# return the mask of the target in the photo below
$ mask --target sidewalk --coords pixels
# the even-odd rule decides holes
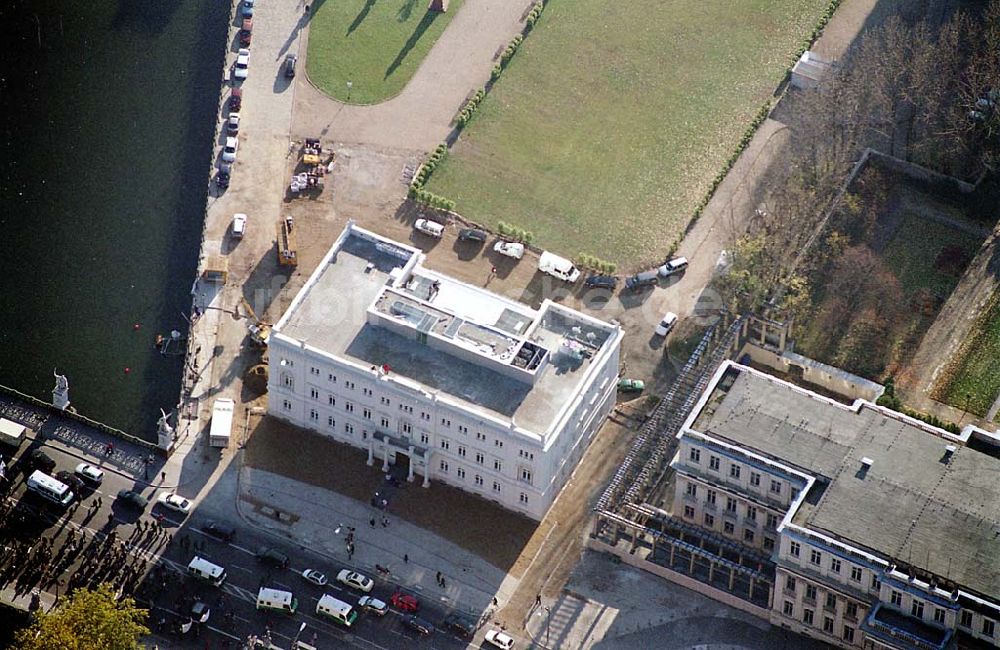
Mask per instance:
[[[239,472],[238,512],[248,523],[261,527],[341,563],[356,567],[374,579],[380,577],[375,568],[376,564],[389,568],[390,573],[382,579],[420,593],[424,599],[435,599],[447,607],[466,611],[476,616],[491,607],[493,598],[504,601],[517,585],[507,580],[506,573],[447,540],[407,522],[389,511],[385,512],[341,494],[245,465]],[[349,560],[346,547],[346,536],[354,528],[355,552]],[[444,576],[446,587],[435,584],[438,571]],[[386,528],[381,524],[383,515],[390,521]]]

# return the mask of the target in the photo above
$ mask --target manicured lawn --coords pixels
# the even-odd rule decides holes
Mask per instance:
[[[946,376],[951,376],[935,397],[947,403],[980,416],[985,416],[990,407],[1000,392],[1000,366],[996,363],[1000,356],[1000,297],[995,295],[989,308],[983,315],[972,335],[962,347],[960,353],[946,370]]]
[[[426,0],[328,0],[314,4],[315,11],[310,23],[307,62],[307,72],[313,84],[336,99],[348,102],[348,80],[352,83],[349,102],[359,104],[377,103],[398,94],[409,80],[433,45],[460,8],[463,0],[451,0],[448,13],[428,12]]]
[[[502,220],[533,231],[540,245],[572,257],[584,251],[631,268],[660,257],[671,241],[681,234],[697,203],[732,151],[759,106],[771,95],[802,38],[810,31],[828,0],[654,0],[551,0],[537,25],[457,143],[444,165],[434,172],[427,189],[456,200],[458,213],[493,227]]]
[[[899,280],[904,290],[909,294],[920,288],[927,288],[943,298],[947,298],[958,283],[959,275],[943,272],[935,268],[935,262],[944,248],[951,246],[959,248],[967,255],[967,259],[971,260],[981,242],[978,238],[949,226],[914,215],[906,214],[881,256]]]

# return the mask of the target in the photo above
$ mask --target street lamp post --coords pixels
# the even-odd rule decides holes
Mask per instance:
[[[299,638],[301,634],[307,626],[306,622],[302,622],[295,636],[292,640],[291,647],[293,650],[298,647]]]
[[[351,91],[353,85],[351,80],[350,82],[350,80],[346,82],[347,92],[347,100],[349,103],[350,99]]]

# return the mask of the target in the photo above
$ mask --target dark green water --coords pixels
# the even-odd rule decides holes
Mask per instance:
[[[0,368],[0,383],[49,400],[54,366],[69,378],[72,403],[85,415],[151,440],[158,408],[170,409],[178,402],[182,361],[161,356],[153,349],[154,334],[175,328],[184,331],[198,254],[230,5],[223,0],[10,0],[0,3],[0,121]]]

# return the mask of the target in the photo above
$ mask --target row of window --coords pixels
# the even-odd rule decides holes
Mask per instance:
[[[744,504],[744,514],[747,520],[756,523],[758,520],[759,510],[757,506],[748,504]],[[716,509],[718,495],[716,490],[710,489],[706,489],[706,495],[705,504],[708,509]],[[725,507],[726,512],[734,514],[738,514],[740,501],[727,495]],[[777,515],[769,512],[765,512],[765,524],[768,529],[776,529],[780,520]],[[698,486],[694,483],[689,482],[686,486],[685,493],[692,498],[697,498],[699,493]]]
[[[833,617],[827,616],[823,616],[822,627],[824,632],[830,635],[835,635],[835,621]],[[856,631],[854,627],[845,624],[842,628],[841,636],[846,643],[853,643]],[[803,609],[802,619],[804,623],[810,626],[815,626],[815,610],[808,608]],[[783,604],[783,613],[789,617],[794,617],[794,603],[786,600]]]
[[[842,559],[831,554],[829,558],[829,562],[824,565],[824,557],[822,552],[817,549],[810,549],[809,562],[812,565],[820,569],[827,568],[832,574],[842,575],[843,565]],[[860,566],[850,565],[850,580],[859,584],[863,582],[863,570]],[[802,552],[802,548],[800,543],[796,541],[789,541],[789,556],[796,558],[801,558]],[[877,575],[872,574],[871,590],[879,590],[880,584]]]
[[[450,470],[450,464],[446,459],[441,459],[439,465],[439,471],[444,474],[449,474]],[[466,470],[462,467],[457,467],[455,474],[459,480],[465,481],[466,476]],[[476,487],[482,488],[485,482],[483,476],[475,474],[473,480]],[[498,481],[494,480],[492,484],[493,493],[502,494],[502,484]],[[529,502],[529,496],[522,491],[519,495],[519,500],[520,504],[527,506]]]
[[[756,532],[749,528],[744,528],[742,535],[743,541],[751,545],[755,544],[756,536]],[[736,538],[736,528],[733,522],[729,521],[723,521],[723,532],[728,536]],[[715,517],[712,513],[706,512],[703,519],[705,527],[714,529],[715,525]],[[771,537],[765,535],[763,538],[763,548],[769,551],[773,550],[776,541]],[[684,517],[693,520],[696,514],[695,508],[689,505],[684,505]]]
[[[818,602],[818,590],[816,586],[810,583],[803,581],[805,585],[804,594],[803,594],[805,602],[815,604]],[[832,611],[837,611],[838,600],[837,595],[833,592],[825,592],[824,605],[824,609]],[[854,620],[858,619],[858,604],[849,600],[845,600],[846,604],[844,616],[848,619]],[[786,579],[784,590],[789,594],[797,594],[797,581],[795,577],[788,575]]]
[[[742,470],[741,464],[729,462],[729,477],[736,480],[741,480]],[[780,480],[774,479],[770,479],[769,491],[772,494],[781,496],[783,489],[783,484]],[[709,454],[709,470],[716,472],[721,472],[721,458],[713,454]],[[689,460],[695,464],[700,464],[701,460],[701,449],[692,446],[689,451]],[[759,472],[749,471],[749,482],[752,487],[760,487],[761,481],[761,475]]]

